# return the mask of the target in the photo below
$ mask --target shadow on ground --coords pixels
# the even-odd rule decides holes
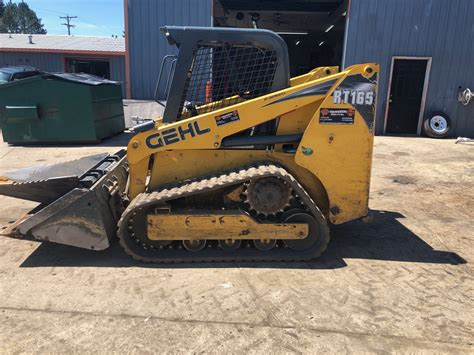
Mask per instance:
[[[273,268],[312,269],[335,269],[347,266],[345,259],[363,259],[387,261],[395,261],[459,265],[467,263],[461,256],[452,252],[435,250],[428,244],[398,221],[405,217],[399,213],[382,211],[371,211],[372,222],[365,222],[358,220],[332,228],[332,239],[327,251],[318,259],[310,262],[272,263],[267,262],[231,263],[151,264],[135,262],[122,251],[117,241],[113,241],[112,245],[108,250],[100,252],[86,250],[50,243],[41,244],[21,265],[21,267],[34,267],[55,266],[66,267],[71,266],[78,267],[82,266],[95,267],[128,267],[133,266],[159,268],[187,268],[232,267]]]

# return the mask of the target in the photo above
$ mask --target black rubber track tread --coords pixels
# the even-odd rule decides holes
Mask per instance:
[[[269,162],[261,163],[242,167],[218,174],[191,180],[182,181],[169,185],[155,192],[142,193],[133,199],[120,218],[117,234],[121,246],[129,256],[138,261],[149,263],[181,263],[204,262],[238,262],[261,261],[265,262],[272,261],[278,262],[285,261],[304,261],[314,259],[320,256],[326,249],[330,238],[329,227],[325,218],[318,207],[304,189],[291,174],[282,167]],[[288,248],[275,248],[269,251],[261,251],[255,248],[243,248],[233,251],[225,251],[219,248],[213,249],[206,248],[198,252],[191,252],[184,249],[166,249],[160,250],[144,248],[130,237],[128,231],[128,222],[136,209],[148,207],[175,199],[249,181],[253,178],[271,177],[270,176],[281,178],[289,183],[306,209],[318,222],[321,226],[322,234],[322,241],[313,248],[303,251],[295,251]]]

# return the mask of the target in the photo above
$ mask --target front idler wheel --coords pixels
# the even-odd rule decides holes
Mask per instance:
[[[316,248],[315,257],[318,256],[326,249],[330,239],[329,230],[327,223],[322,215],[316,218],[304,210],[298,209],[292,209],[283,214],[282,218],[285,223],[303,223],[308,224],[308,235],[303,239],[294,239],[284,240],[285,245],[291,249],[297,251],[304,251],[310,249]]]

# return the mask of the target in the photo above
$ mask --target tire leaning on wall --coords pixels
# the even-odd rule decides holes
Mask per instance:
[[[449,133],[451,129],[451,121],[448,115],[441,111],[436,111],[429,114],[425,119],[423,123],[423,131],[425,135],[431,138],[442,138],[446,137]]]

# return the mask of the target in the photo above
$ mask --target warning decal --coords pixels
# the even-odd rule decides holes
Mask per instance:
[[[219,116],[215,116],[215,118],[217,126],[221,126],[230,123],[240,120],[237,109],[233,111]]]
[[[355,109],[340,109],[322,108],[320,111],[320,124],[354,124],[355,113]]]

